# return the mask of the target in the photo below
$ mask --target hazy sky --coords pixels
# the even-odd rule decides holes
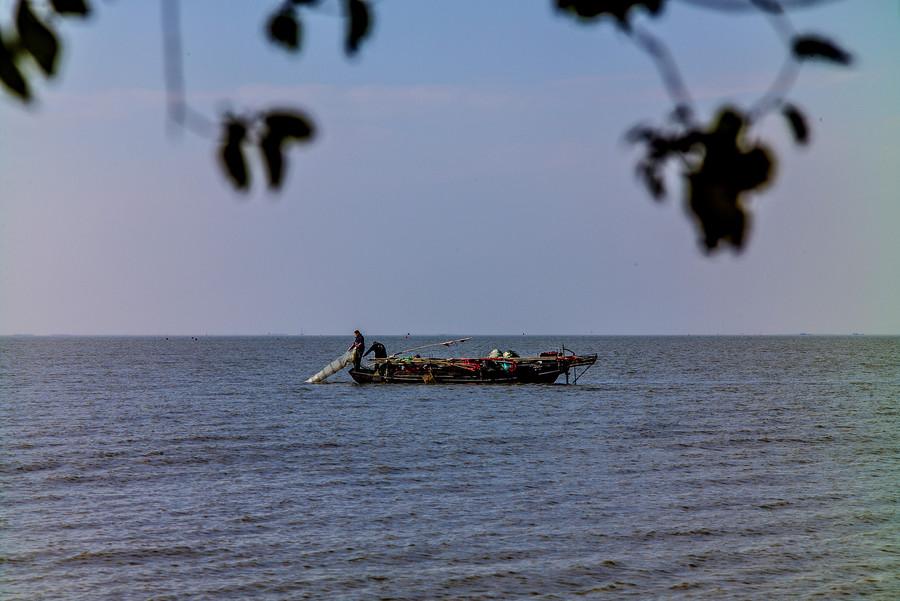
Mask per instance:
[[[351,333],[555,333],[900,333],[900,7],[896,0],[845,0],[791,13],[796,29],[830,34],[858,58],[851,71],[812,64],[804,70],[792,96],[812,117],[813,145],[797,150],[777,115],[758,130],[781,157],[775,187],[752,200],[754,223],[747,251],[704,257],[674,178],[672,198],[655,204],[633,176],[637,151],[623,143],[623,134],[633,123],[660,120],[670,108],[651,61],[610,24],[583,26],[553,12],[550,0],[377,1],[375,32],[354,61],[342,56],[342,21],[329,4],[306,18],[305,51],[297,58],[271,47],[261,34],[266,16],[278,2],[183,1],[182,5],[186,77],[191,102],[214,118],[225,109],[249,110],[273,105],[305,107],[322,133],[313,145],[291,153],[288,179],[281,195],[269,195],[257,170],[253,194],[232,193],[214,161],[214,142],[191,134],[173,135],[165,120],[159,5],[155,2],[96,2],[92,20],[63,25],[65,49],[59,80],[37,87],[38,106],[27,109],[3,96],[0,109],[0,333],[137,334]],[[718,13],[675,1],[662,19],[642,21],[669,44],[704,115],[724,100],[747,105],[768,86],[784,54],[766,21],[754,13]],[[0,0],[3,23],[9,23],[12,2]]]

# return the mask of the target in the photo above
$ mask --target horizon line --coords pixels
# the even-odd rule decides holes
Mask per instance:
[[[763,333],[608,333],[497,333],[453,333],[449,332],[427,333],[389,333],[380,332],[372,334],[366,334],[369,338],[378,336],[407,338],[468,336],[475,337],[537,337],[560,336],[583,337],[727,337],[731,336],[752,337],[781,337],[785,336],[804,337],[848,337],[859,336],[882,337],[899,337],[900,333],[842,332],[785,332]],[[209,334],[187,333],[57,333],[45,334],[23,333],[0,333],[0,338],[201,338],[271,337],[276,338],[331,337],[352,337],[352,334],[340,333],[269,333],[217,333]]]

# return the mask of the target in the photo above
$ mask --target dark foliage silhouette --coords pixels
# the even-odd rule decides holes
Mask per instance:
[[[59,53],[59,45],[55,34],[35,16],[28,2],[21,2],[18,6],[16,17],[16,27],[19,34],[22,48],[30,54],[47,76],[53,76],[56,71],[57,58]]]
[[[658,14],[662,9],[665,0],[556,0],[556,6],[561,11],[569,13],[585,20],[590,20],[601,17],[608,16],[615,18],[619,27],[627,30],[630,26],[630,13],[637,8],[644,8],[651,14]]]
[[[799,36],[794,40],[793,49],[795,56],[801,59],[819,59],[832,62],[843,65],[849,65],[851,61],[851,56],[845,51],[827,39],[817,36],[809,35],[807,36]]]
[[[307,142],[313,138],[314,128],[308,117],[301,113],[288,109],[276,109],[250,118],[246,118],[228,114],[223,121],[223,140],[219,153],[222,164],[228,177],[236,189],[244,191],[250,187],[250,179],[245,152],[245,146],[252,145],[259,147],[268,178],[269,188],[278,189],[281,185],[286,164],[285,151],[286,145],[292,142]]]
[[[681,133],[669,134],[649,128],[636,128],[628,135],[633,141],[646,143],[647,157],[639,164],[638,169],[652,195],[659,200],[666,194],[661,169],[669,158],[679,158],[683,165],[688,206],[696,217],[704,234],[703,242],[707,250],[715,249],[721,241],[739,248],[743,243],[749,219],[744,199],[745,193],[761,189],[769,182],[774,171],[774,162],[771,151],[763,145],[751,143],[746,136],[747,117],[731,107],[723,109],[707,129],[688,129]]]
[[[299,7],[311,8],[321,4],[321,0],[284,0],[279,8],[270,15],[267,26],[267,33],[270,41],[289,51],[294,52],[301,50],[302,34],[302,13]],[[372,13],[367,2],[363,0],[341,0],[346,21],[344,47],[347,55],[353,55],[358,52],[364,39],[370,34],[372,26]]]
[[[638,19],[661,17],[671,0],[550,0],[559,14],[585,25],[610,22],[652,58],[673,105],[663,126],[641,125],[632,128],[625,138],[644,147],[644,155],[637,164],[637,173],[654,199],[663,201],[668,191],[664,173],[666,164],[673,159],[680,165],[684,200],[700,229],[702,246],[709,252],[726,246],[740,251],[746,243],[750,220],[748,196],[765,188],[774,179],[776,159],[771,149],[751,136],[752,128],[770,113],[780,113],[798,144],[808,144],[811,134],[805,114],[787,98],[802,63],[816,61],[845,67],[853,61],[850,54],[830,39],[817,33],[796,34],[787,16],[787,8],[818,3],[825,0],[680,0],[709,9],[726,11],[753,10],[765,16],[785,45],[785,61],[769,89],[748,108],[721,106],[709,123],[699,122],[690,95],[673,57],[660,39],[641,26]],[[282,186],[288,164],[286,152],[291,145],[313,140],[316,126],[302,110],[294,108],[263,109],[244,116],[229,112],[214,120],[192,109],[187,100],[182,69],[179,0],[160,0],[162,10],[168,113],[172,123],[201,135],[218,138],[218,157],[226,178],[237,191],[249,191],[252,180],[246,153],[252,148],[258,150],[269,188],[276,191]],[[62,46],[55,28],[60,19],[89,16],[92,8],[87,0],[16,1],[14,27],[0,32],[0,81],[7,92],[25,104],[34,100],[29,82],[33,74],[32,63],[47,78],[55,77]],[[304,34],[303,19],[306,11],[321,9],[326,0],[280,0],[263,23],[264,34],[273,45],[293,54],[302,51]],[[344,54],[355,57],[373,30],[374,14],[369,0],[336,0],[344,23]]]
[[[225,130],[223,143],[219,154],[226,172],[232,183],[238,190],[247,190],[250,182],[246,159],[243,148],[247,137],[247,127],[244,121],[231,115],[226,115],[224,123]]]
[[[27,62],[34,61],[46,77],[53,77],[56,73],[56,67],[60,51],[58,36],[53,27],[52,21],[59,17],[86,17],[91,11],[84,0],[52,0],[46,8],[44,15],[38,16],[29,0],[20,0],[15,6],[14,32],[0,31],[0,80],[7,91],[23,102],[31,102],[32,96],[27,77]]]
[[[660,127],[643,125],[633,128],[626,137],[630,142],[644,144],[645,156],[638,162],[637,173],[654,199],[662,201],[668,194],[663,169],[671,158],[681,166],[685,203],[699,226],[702,246],[708,252],[727,246],[738,251],[744,248],[751,221],[747,195],[763,190],[774,179],[776,158],[770,148],[759,142],[750,142],[749,130],[769,113],[779,110],[785,119],[797,144],[807,144],[810,136],[807,120],[801,110],[786,99],[802,61],[817,60],[844,66],[852,63],[850,54],[825,37],[813,34],[795,35],[784,9],[784,0],[739,0],[693,0],[707,7],[727,9],[748,8],[758,10],[767,17],[785,44],[785,64],[770,88],[753,106],[746,110],[723,105],[709,125],[697,123],[690,96],[672,57],[661,40],[632,22],[639,7],[652,16],[661,16],[667,0],[556,0],[557,9],[574,16],[582,23],[601,22],[608,16],[614,17],[616,25],[653,59],[673,104],[669,125]]]

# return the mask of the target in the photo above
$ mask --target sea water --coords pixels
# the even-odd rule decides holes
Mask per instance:
[[[321,386],[303,382],[349,346],[350,337],[0,338],[0,596],[7,600],[96,599],[643,599],[900,598],[900,337],[476,337],[460,352],[479,355],[495,347],[527,354],[566,346],[600,358],[576,385],[462,386],[352,384],[345,371]],[[428,340],[370,336],[396,351]]]

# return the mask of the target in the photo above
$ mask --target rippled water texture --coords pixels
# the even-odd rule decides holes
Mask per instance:
[[[726,599],[900,597],[900,338],[827,338],[567,338],[570,347],[601,356],[579,385],[470,387],[354,385],[343,372],[329,385],[306,385],[302,381],[347,348],[348,338],[0,338],[0,492],[0,590],[4,599],[476,599],[671,598]],[[496,346],[530,352],[557,348],[560,338],[517,337],[470,342],[476,352]],[[384,339],[390,351],[419,342]]]

